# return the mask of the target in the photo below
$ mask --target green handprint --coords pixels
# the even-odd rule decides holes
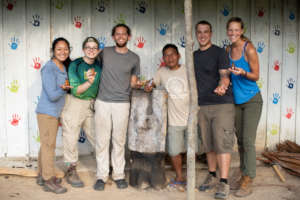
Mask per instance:
[[[271,135],[277,135],[279,131],[279,129],[278,125],[274,124],[273,123],[270,131]]]
[[[258,86],[260,89],[263,87],[263,83],[264,83],[263,79],[260,79],[256,82]]]
[[[288,50],[287,48],[288,53],[293,54],[295,51],[295,44],[291,43],[288,44]]]
[[[64,0],[55,0],[55,8],[59,9],[60,10],[63,8],[64,4]]]
[[[114,21],[115,24],[126,24],[126,20],[125,22],[126,18],[123,14],[120,14]]]
[[[14,80],[9,84],[11,85],[6,87],[12,92],[15,93],[17,93],[20,86],[18,82],[18,80]]]
[[[33,138],[34,138],[36,142],[40,143],[40,136],[38,132],[36,136],[33,136]]]

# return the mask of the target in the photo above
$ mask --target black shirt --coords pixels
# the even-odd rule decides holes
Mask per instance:
[[[213,45],[206,50],[202,51],[199,49],[194,52],[194,63],[196,80],[197,84],[198,96],[198,102],[199,106],[204,105],[227,104],[235,102],[233,100],[232,89],[230,85],[224,96],[218,96],[214,91],[218,85],[220,80],[220,76],[219,69],[227,69],[230,67],[229,63],[229,59],[227,54],[224,49],[219,47],[215,45]]]

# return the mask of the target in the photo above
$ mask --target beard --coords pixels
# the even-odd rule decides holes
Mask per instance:
[[[122,44],[120,44],[116,42],[116,46],[119,48],[121,48],[126,47],[127,43],[128,42],[126,42]]]

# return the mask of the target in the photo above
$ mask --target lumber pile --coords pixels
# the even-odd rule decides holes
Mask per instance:
[[[285,141],[276,145],[276,151],[266,151],[261,154],[267,159],[259,158],[257,159],[260,160],[264,162],[265,163],[273,165],[279,165],[283,168],[290,174],[300,177],[300,146],[293,142],[288,140]]]

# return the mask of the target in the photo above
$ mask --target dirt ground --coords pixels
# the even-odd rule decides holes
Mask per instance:
[[[79,173],[85,184],[85,188],[71,188],[64,179],[62,184],[68,188],[68,193],[58,195],[48,192],[44,192],[41,187],[35,183],[35,178],[22,177],[9,175],[0,175],[0,200],[87,200],[100,199],[123,200],[170,200],[182,200],[187,199],[186,192],[182,192],[168,187],[162,190],[146,189],[148,190],[137,189],[130,187],[128,189],[122,190],[117,189],[115,183],[110,183],[106,184],[105,191],[94,191],[93,186],[95,179],[96,163],[92,156],[85,156],[80,158],[80,164],[78,168]],[[253,194],[243,199],[246,200],[300,200],[300,178],[287,174],[282,168],[281,170],[287,181],[283,184],[275,174],[272,168],[264,165],[258,162],[257,173],[257,177],[254,181],[254,189]],[[196,185],[198,186],[204,178],[207,171],[206,165],[197,162],[197,176]],[[214,195],[214,191],[202,192],[195,190],[197,200],[212,200]],[[12,166],[12,163],[16,167],[23,164],[15,161],[6,161],[0,160],[0,166]],[[237,156],[234,156],[232,164],[231,175],[237,169],[238,163]],[[172,179],[175,175],[171,168],[167,167],[166,172],[168,180]],[[57,165],[61,168],[63,164],[61,160],[57,160]],[[239,199],[230,194],[229,198],[230,200]],[[37,162],[31,162],[32,167],[34,168]]]

